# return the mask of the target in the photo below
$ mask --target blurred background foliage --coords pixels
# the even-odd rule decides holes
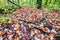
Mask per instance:
[[[42,0],[42,6],[46,8],[47,8],[48,11],[51,7],[51,9],[60,10],[60,0]],[[37,0],[10,0],[13,2],[21,6],[37,6]],[[9,8],[13,9],[17,7],[18,6],[16,6],[13,4],[9,2],[7,1],[9,0],[0,0],[0,8],[7,10]],[[48,10],[48,8],[49,8],[49,9]]]

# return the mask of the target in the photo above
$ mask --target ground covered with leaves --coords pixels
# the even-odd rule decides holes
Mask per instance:
[[[44,10],[40,10],[35,8],[29,7],[22,7],[21,9],[19,8],[15,10],[11,16],[7,16],[4,21],[3,19],[3,22],[0,22],[0,37],[1,35],[0,39],[3,40],[7,40],[5,39],[10,40],[60,40],[60,39],[56,37],[60,36],[60,12],[55,10],[49,11],[51,12],[47,12]],[[7,15],[8,15],[8,14],[7,13]]]

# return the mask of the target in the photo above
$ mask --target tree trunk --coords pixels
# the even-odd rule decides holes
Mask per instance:
[[[36,8],[41,9],[42,5],[42,0],[37,0],[38,7]]]
[[[56,4],[56,0],[54,2],[54,4]]]
[[[18,5],[20,5],[20,0],[18,0]]]
[[[48,3],[48,0],[46,0],[45,5],[49,4]]]
[[[50,4],[49,2],[50,5],[52,0],[50,0]]]

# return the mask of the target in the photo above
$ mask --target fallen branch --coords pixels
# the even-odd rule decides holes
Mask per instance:
[[[9,0],[8,0],[9,2],[19,7],[20,8],[22,7],[13,2]]]

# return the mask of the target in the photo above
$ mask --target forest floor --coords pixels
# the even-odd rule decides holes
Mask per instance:
[[[10,15],[11,16],[11,15],[15,15],[21,18],[22,20],[29,20],[29,21],[32,21],[33,20],[33,21],[37,21],[39,19],[39,17],[45,17],[46,15],[49,15],[49,18],[53,19],[53,20],[58,20],[59,21],[60,18],[60,12],[58,10],[51,10],[49,11],[49,10],[47,11],[45,10],[45,8],[42,8],[42,10],[37,9],[36,7],[22,7],[21,9],[20,8],[15,9],[14,13],[13,11],[9,10],[3,14],[0,13],[0,21],[2,21],[9,18]],[[39,13],[41,16],[39,16]],[[20,16],[21,14],[22,16]],[[26,18],[26,19],[23,19]],[[30,18],[30,19],[27,19]],[[33,20],[34,17],[34,20]],[[26,16],[27,15],[27,17]],[[27,14],[28,14],[28,15]],[[29,17],[28,16],[29,16]],[[28,17],[28,18],[27,17]],[[37,18],[38,17],[38,18]],[[42,19],[42,18],[41,18]],[[54,19],[53,18],[54,18]]]
[[[19,34],[20,37],[22,35],[22,36],[24,35],[24,36],[26,36],[26,38],[29,38],[30,39],[32,36],[31,35],[35,35],[35,34],[38,35],[36,36],[38,38],[37,36],[39,36],[39,35],[41,36],[40,33],[44,35],[44,38],[47,38],[48,37],[48,39],[51,38],[52,36],[51,36],[52,33],[54,39],[56,39],[57,36],[59,36],[60,37],[60,12],[56,10],[51,10],[52,11],[46,12],[46,10],[43,9],[42,10],[40,10],[36,8],[32,8],[32,7],[23,7],[20,9],[20,8],[17,8],[17,9],[16,8],[14,12],[11,11],[11,10],[8,11],[7,12],[5,12],[5,14],[0,14],[1,16],[0,16],[0,25],[1,25],[0,29],[2,33],[0,35],[5,35],[7,39],[8,37],[6,36],[6,34],[9,35],[10,32],[13,32],[11,33],[13,35],[14,38],[11,39],[13,39],[18,37],[19,38],[18,36],[17,37],[14,36],[18,35],[18,33],[21,33],[21,34]],[[30,35],[29,37],[27,37],[28,35]],[[25,34],[24,32],[26,32]],[[34,38],[35,36],[33,36]],[[40,37],[39,38],[41,39]],[[4,30],[2,31],[2,30]],[[48,30],[50,30],[48,31]],[[33,31],[31,32],[31,31]],[[3,33],[5,33],[3,34]],[[15,33],[17,33],[15,34]],[[30,34],[30,33],[32,33]],[[45,35],[45,34],[47,34]],[[47,35],[47,37],[46,36]],[[42,38],[42,39],[44,39]],[[36,30],[37,29],[37,30]],[[9,33],[8,32],[9,32]],[[28,33],[28,34],[27,33]],[[14,35],[13,34],[14,34]],[[27,34],[27,35],[26,34]],[[3,37],[4,37],[4,36]],[[49,36],[49,37],[48,37]],[[50,37],[51,36],[51,37]],[[16,39],[17,40],[17,39]],[[24,40],[24,39],[23,40]],[[37,39],[36,40],[37,40]]]

